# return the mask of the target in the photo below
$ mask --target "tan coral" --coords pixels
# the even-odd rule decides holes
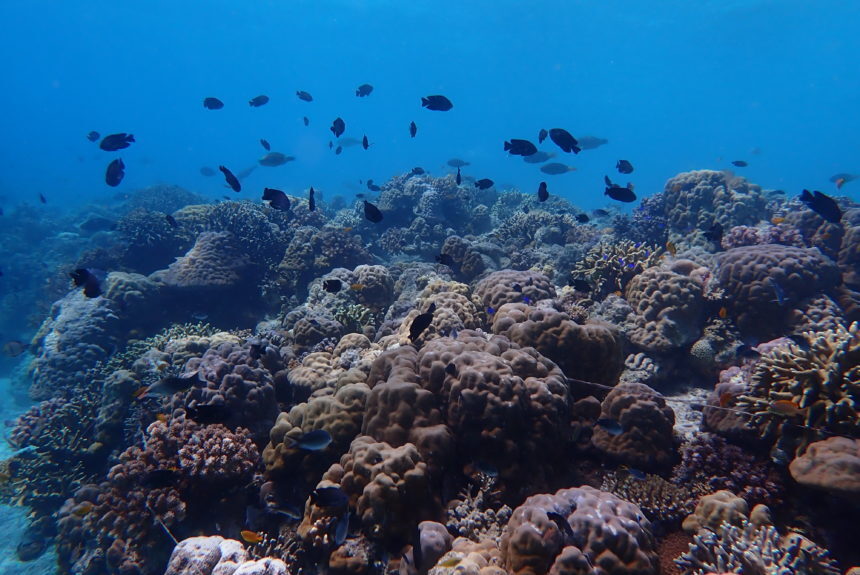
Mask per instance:
[[[726,490],[720,490],[715,493],[701,497],[695,509],[683,522],[682,527],[687,533],[695,533],[703,529],[716,531],[723,522],[735,525],[740,525],[742,521],[748,519],[749,513],[749,507],[745,500]]]
[[[478,303],[484,312],[489,308],[496,310],[504,304],[530,301],[535,302],[556,297],[555,289],[548,277],[537,272],[531,271],[501,270],[490,274],[479,281],[475,287],[473,299]]]
[[[852,439],[847,437],[835,436],[811,444],[803,455],[793,460],[789,466],[789,470],[793,478],[802,485],[824,490],[854,500],[860,500],[860,439]]]

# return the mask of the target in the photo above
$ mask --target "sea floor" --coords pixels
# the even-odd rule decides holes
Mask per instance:
[[[22,562],[17,558],[16,548],[28,523],[26,517],[27,508],[4,505],[0,505],[0,575],[48,575],[56,572],[57,560],[53,545],[49,547],[39,558],[28,562]],[[11,386],[11,380],[7,378],[0,378],[0,423],[14,419],[30,407],[25,398],[14,392]],[[0,441],[0,460],[7,459],[13,454],[14,450],[5,440],[6,426],[3,426],[4,439]]]

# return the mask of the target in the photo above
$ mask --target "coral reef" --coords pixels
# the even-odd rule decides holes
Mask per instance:
[[[583,260],[577,264],[573,272],[575,276],[585,278],[595,289],[597,298],[602,299],[607,295],[614,292],[623,292],[634,277],[648,268],[657,264],[662,256],[660,251],[657,247],[629,240],[622,240],[614,243],[602,242],[590,249]]]
[[[479,281],[474,288],[474,298],[485,311],[489,309],[496,310],[505,303],[527,303],[554,298],[556,294],[555,290],[549,279],[541,273],[525,271],[502,270],[490,274]]]
[[[860,500],[860,440],[846,437],[835,436],[810,444],[804,454],[793,460],[789,466],[790,473],[795,480],[802,485],[824,490],[854,500]]]

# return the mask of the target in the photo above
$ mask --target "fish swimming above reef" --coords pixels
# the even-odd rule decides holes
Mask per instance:
[[[268,201],[270,206],[274,209],[281,211],[289,211],[290,207],[290,201],[286,194],[281,190],[270,188],[264,188],[262,199],[264,201]]]
[[[266,151],[270,151],[271,149],[270,143],[265,139],[261,139],[259,140],[261,145]]]
[[[446,162],[448,166],[458,168],[464,167],[470,165],[470,163],[464,160],[457,158],[451,158]]]
[[[365,134],[362,139],[362,146],[364,150],[367,150],[369,147],[370,146],[368,138]]]
[[[312,185],[309,189],[308,202],[308,210],[312,212],[315,211],[316,204],[315,201],[315,191]]]
[[[409,132],[411,137],[413,138],[416,136],[417,132],[417,126],[415,122],[411,120],[409,127]]]
[[[538,152],[537,147],[531,142],[527,140],[513,138],[509,141],[505,141],[504,144],[503,149],[513,155],[530,156]]]
[[[337,279],[327,279],[322,282],[322,286],[323,290],[329,293],[337,293],[341,291],[343,285],[341,280]]]
[[[42,193],[39,193],[38,195],[39,199],[42,204],[47,204],[47,200],[46,196]]]
[[[632,184],[628,183],[626,187],[622,187],[614,183],[606,175],[604,179],[606,186],[604,194],[617,201],[628,203],[636,200],[637,198],[633,190]]]
[[[313,99],[312,95],[308,92],[303,90],[300,90],[296,92],[296,96],[301,100],[307,102],[311,102],[314,100]]]
[[[233,191],[237,193],[241,191],[241,184],[237,178],[229,169],[222,165],[223,166],[219,166],[219,170],[224,174],[225,180],[227,184]]]
[[[455,179],[456,183],[459,186],[461,184],[462,180],[461,173],[461,169],[457,167],[457,171]]]
[[[366,83],[359,85],[355,92],[356,96],[361,98],[369,96],[373,91],[373,86]]]
[[[434,302],[432,302],[425,313],[420,314],[413,319],[409,329],[409,338],[410,342],[414,342],[421,334],[426,329],[431,325],[433,317],[436,307]]]
[[[364,215],[366,219],[374,223],[378,223],[382,221],[384,216],[378,207],[364,199]]]
[[[249,100],[249,106],[254,107],[261,107],[269,102],[269,97],[266,95],[259,95]]]
[[[138,399],[154,396],[161,397],[167,397],[188,390],[196,384],[200,382],[199,371],[195,371],[186,374],[175,376],[167,376],[152,384],[138,389],[134,392],[133,396]]]
[[[805,188],[799,198],[804,204],[827,221],[831,223],[840,223],[842,216],[842,211],[837,202],[833,199],[817,190],[811,193]]]
[[[737,167],[746,167],[748,166],[748,162],[741,160],[736,160],[731,162],[731,164]]]
[[[547,152],[539,150],[536,153],[529,156],[524,156],[523,159],[524,162],[532,164],[536,164],[545,162],[554,157],[556,157],[554,153]]]
[[[547,174],[552,175],[558,175],[577,170],[575,169],[577,168],[556,162],[545,164],[540,167],[540,171]]]
[[[286,155],[279,152],[270,152],[259,158],[258,163],[261,165],[269,167],[275,167],[280,166],[295,160],[295,157]]]
[[[99,297],[102,293],[101,282],[103,274],[100,272],[92,271],[85,268],[78,268],[69,274],[75,287],[82,287],[84,295],[89,298]]]
[[[448,98],[443,95],[433,95],[421,98],[421,105],[429,110],[436,111],[450,111],[453,107],[453,103]]]
[[[316,429],[303,434],[297,438],[286,438],[288,443],[288,447],[308,451],[319,451],[323,450],[330,445],[332,441],[332,437],[330,433],[323,429]]]
[[[545,202],[549,196],[546,182],[541,181],[539,185],[538,191],[537,193],[539,202]]]
[[[595,149],[603,145],[608,144],[608,140],[603,138],[586,135],[578,138],[578,146],[583,150],[588,150]]]
[[[586,214],[584,213],[580,213],[575,216],[575,218],[578,223],[583,223],[581,224],[587,223],[590,221],[590,217]]]
[[[117,158],[111,161],[107,167],[105,175],[105,181],[108,186],[115,187],[121,183],[125,174],[125,166],[121,158]]]
[[[633,172],[634,168],[632,164],[629,161],[621,159],[623,160],[618,160],[616,164],[616,168],[620,174],[629,174]]]
[[[494,181],[488,178],[484,178],[475,181],[475,187],[479,189],[479,190],[483,190],[488,189],[494,185]]]
[[[345,123],[343,119],[338,116],[333,122],[331,128],[330,126],[330,131],[334,134],[335,138],[339,138],[345,131]]]
[[[540,129],[538,136],[538,139],[539,143],[543,143],[545,139],[546,139],[548,135],[548,131],[545,129]]]
[[[99,132],[95,131],[91,131],[87,134],[86,138],[91,142],[94,142],[99,140],[100,136]]]
[[[134,136],[132,134],[122,133],[116,133],[104,137],[99,145],[100,149],[107,151],[115,151],[129,147],[131,143],[135,142]]]
[[[549,138],[560,148],[567,153],[579,153],[581,150],[576,139],[566,130],[561,128],[554,128],[549,131]]]
[[[175,218],[170,214],[165,214],[165,219],[169,225],[173,228],[178,228],[179,224]]]
[[[303,116],[303,123],[305,127],[309,126],[309,119],[307,116]]]
[[[206,97],[203,101],[204,108],[211,110],[218,110],[224,108],[224,103],[220,99],[213,97]]]

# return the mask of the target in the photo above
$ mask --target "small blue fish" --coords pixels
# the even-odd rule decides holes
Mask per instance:
[[[783,289],[772,277],[768,277],[768,280],[774,292],[775,298],[772,302],[778,303],[778,305],[783,306],[786,302],[786,298],[785,293]]]
[[[626,266],[631,269],[635,268],[636,264],[634,263],[630,263]]]
[[[524,303],[529,304],[531,303],[531,299],[527,296],[523,296],[523,298],[522,298]]]
[[[613,419],[605,418],[601,418],[597,420],[596,424],[602,428],[611,435],[614,436],[620,435],[623,431],[621,424],[617,421]]]
[[[332,441],[332,435],[327,431],[322,429],[318,429],[306,433],[296,439],[288,438],[290,443],[288,447],[296,448],[308,451],[320,451],[326,448]]]
[[[487,313],[490,315],[494,315],[495,313],[495,312],[494,308],[490,307],[487,308]]]

